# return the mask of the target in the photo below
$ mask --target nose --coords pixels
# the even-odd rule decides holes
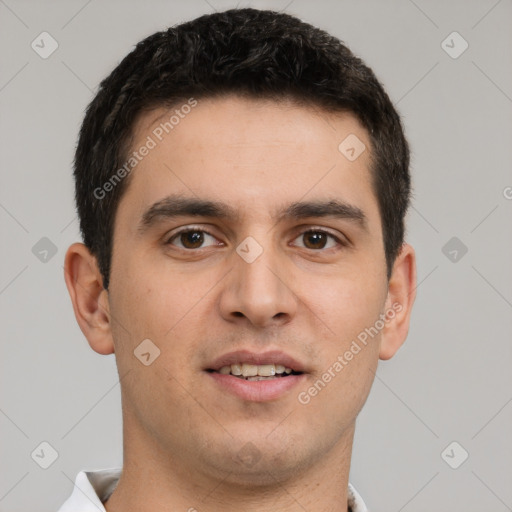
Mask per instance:
[[[297,310],[297,297],[291,288],[292,278],[290,268],[284,256],[269,248],[265,248],[261,254],[253,261],[240,256],[243,252],[233,254],[233,267],[224,280],[220,300],[220,308],[222,316],[228,321],[243,324],[250,324],[255,327],[268,327],[280,325],[287,323],[293,318]]]

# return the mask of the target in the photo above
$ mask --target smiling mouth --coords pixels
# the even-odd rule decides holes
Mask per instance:
[[[291,375],[298,375],[302,373],[280,364],[269,364],[257,365],[245,363],[240,363],[223,366],[217,370],[209,369],[207,371],[212,373],[216,373],[224,375],[230,375],[244,380],[251,381],[271,380],[278,378],[285,378]]]

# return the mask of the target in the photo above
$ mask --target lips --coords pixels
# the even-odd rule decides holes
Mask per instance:
[[[304,365],[295,359],[281,351],[269,351],[262,353],[258,353],[246,350],[241,350],[228,353],[215,360],[206,370],[209,371],[220,372],[221,368],[234,365],[244,365],[261,366],[274,365],[274,367],[282,367],[290,369],[295,373],[303,373],[305,369]]]
[[[205,371],[214,384],[216,389],[233,395],[245,401],[260,402],[266,402],[281,399],[307,378],[305,365],[281,351],[270,351],[258,353],[245,350],[228,353],[215,360]]]

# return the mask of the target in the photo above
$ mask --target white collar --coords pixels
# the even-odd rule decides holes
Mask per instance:
[[[89,471],[82,470],[77,474],[73,490],[71,495],[58,510],[58,512],[107,512],[103,505],[113,492],[116,487],[121,474],[122,468],[117,467],[99,470]],[[350,483],[348,485],[348,504],[350,512],[369,512],[361,497]]]

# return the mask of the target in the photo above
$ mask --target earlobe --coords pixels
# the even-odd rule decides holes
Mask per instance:
[[[388,293],[386,301],[386,313],[389,319],[382,331],[379,358],[382,360],[388,360],[397,352],[407,337],[412,309],[416,294],[416,262],[414,249],[408,244],[403,244],[401,250],[394,263],[393,270],[388,286]]]
[[[108,292],[103,287],[101,274],[95,257],[84,244],[76,243],[69,247],[65,259],[64,271],[66,284],[72,302],[75,315],[80,328],[87,339],[92,349],[101,354],[107,355],[114,352],[114,346],[112,337],[108,296]]]

